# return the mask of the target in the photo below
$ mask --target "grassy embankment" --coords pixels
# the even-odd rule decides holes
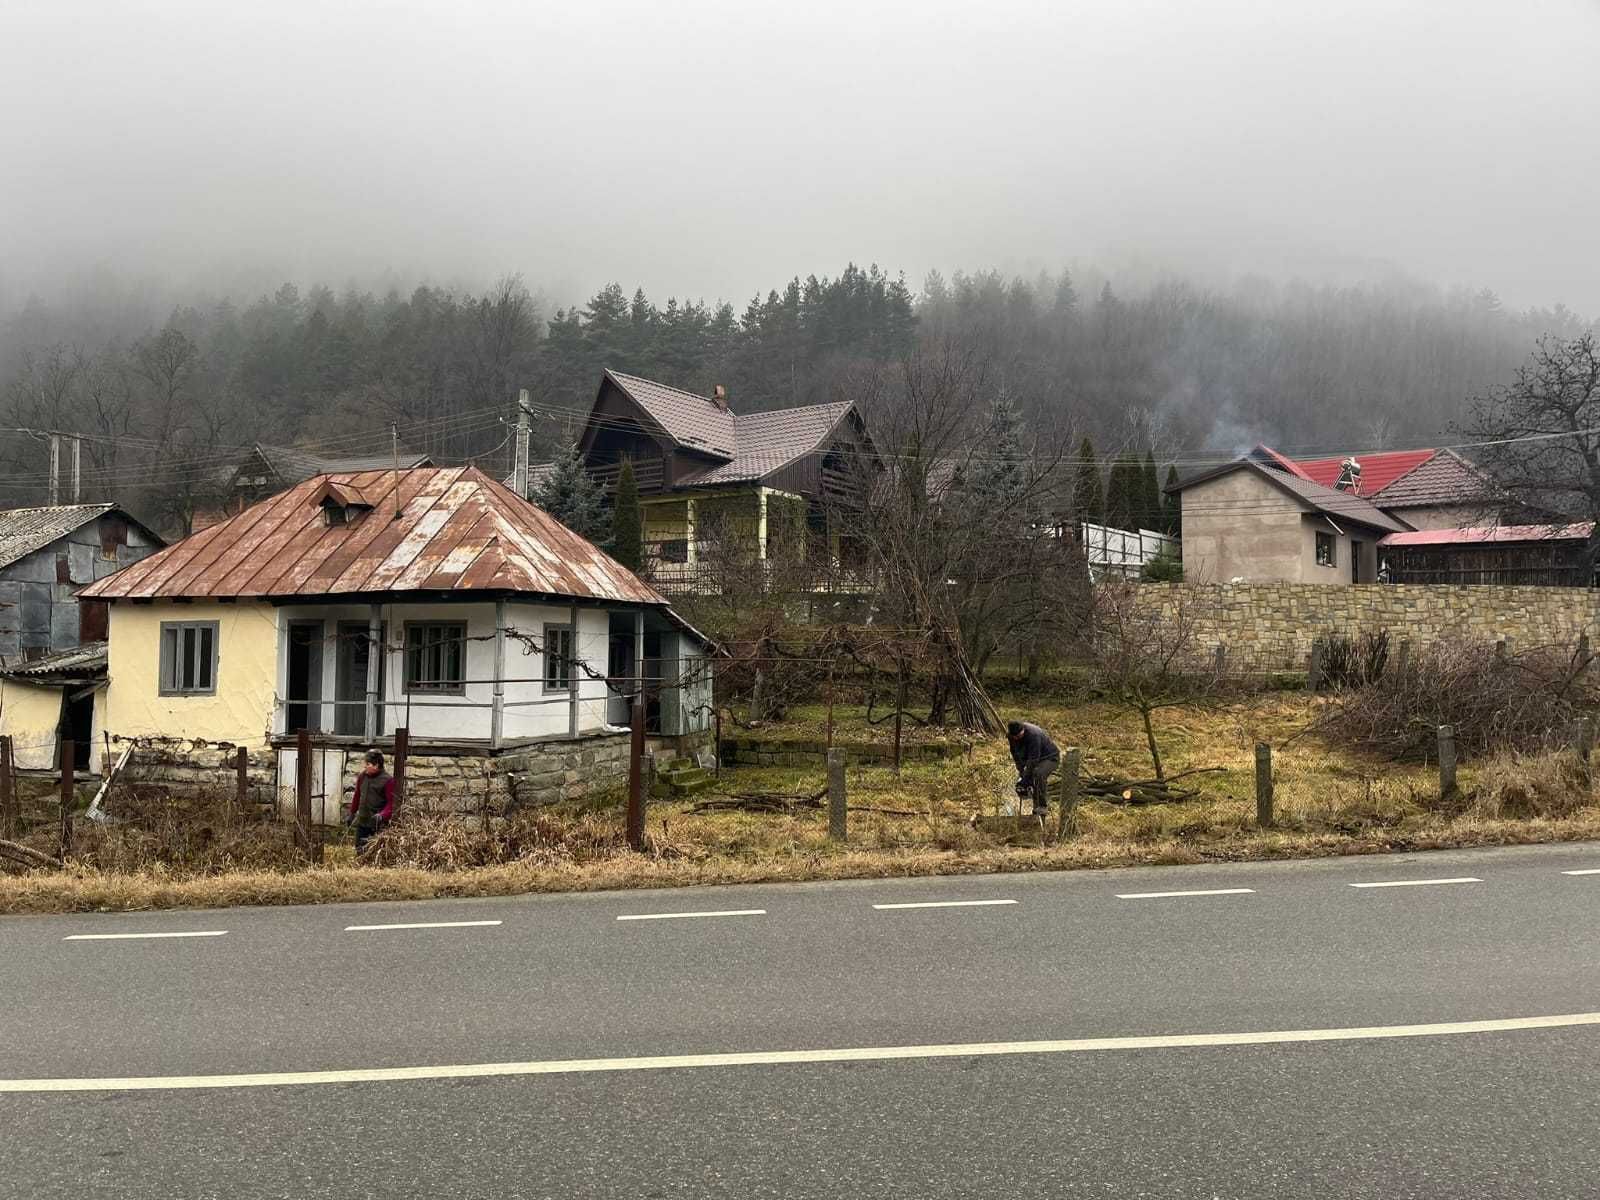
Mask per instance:
[[[908,762],[898,779],[889,767],[851,768],[848,786],[851,806],[916,810],[912,817],[853,811],[846,847],[828,841],[825,810],[805,807],[783,812],[695,811],[695,802],[652,802],[649,812],[650,854],[629,854],[621,844],[620,812],[614,803],[539,814],[495,839],[425,819],[394,827],[386,866],[354,865],[347,844],[335,844],[322,867],[294,866],[280,830],[271,846],[220,837],[179,863],[161,863],[156,838],[134,845],[127,831],[85,834],[81,858],[64,870],[0,875],[0,912],[53,912],[506,895],[533,892],[1196,863],[1600,838],[1600,808],[1588,783],[1563,756],[1462,766],[1462,798],[1440,803],[1435,769],[1367,760],[1301,735],[1320,703],[1298,694],[1275,694],[1222,713],[1173,708],[1157,716],[1168,772],[1216,768],[1181,781],[1201,794],[1185,803],[1130,807],[1090,799],[1080,807],[1075,835],[1057,844],[1012,847],[972,826],[975,815],[994,812],[1013,777],[1006,747],[996,739],[944,762]],[[1024,714],[1047,725],[1061,744],[1083,747],[1085,774],[1141,779],[1151,772],[1137,717],[1100,703],[1031,705]],[[727,768],[715,793],[815,795],[824,785],[824,768],[817,764]],[[1253,744],[1260,739],[1275,744],[1276,829],[1255,828]],[[804,707],[760,734],[810,742],[823,738],[823,710]],[[868,727],[859,708],[836,712],[837,739],[886,741],[888,726]],[[908,725],[908,741],[933,736]]]

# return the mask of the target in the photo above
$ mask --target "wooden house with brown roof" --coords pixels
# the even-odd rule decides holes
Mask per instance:
[[[673,591],[695,590],[704,573],[697,569],[715,541],[723,554],[734,541],[755,561],[798,555],[835,571],[855,565],[857,557],[848,539],[828,517],[855,504],[865,481],[879,469],[877,451],[856,406],[843,402],[751,413],[734,413],[721,386],[708,397],[607,369],[577,445],[590,472],[609,490],[614,487],[623,462],[630,461],[641,496],[648,572],[657,585]]]

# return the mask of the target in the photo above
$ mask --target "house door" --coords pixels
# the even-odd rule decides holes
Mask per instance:
[[[1351,540],[1351,580],[1353,584],[1361,582],[1360,571],[1360,565],[1362,557],[1363,542]]]
[[[93,743],[94,692],[85,688],[83,694],[74,697],[69,694],[63,697],[63,719],[61,725],[61,736],[71,739],[74,744],[74,770],[78,773],[89,773]]]
[[[290,621],[288,633],[289,637],[285,731],[291,733],[304,729],[311,731],[320,731],[322,673],[323,621]]]
[[[338,655],[336,665],[336,704],[335,732],[340,735],[361,737],[365,735],[365,705],[367,690],[368,666],[371,649],[368,624],[363,622],[340,622],[338,626]],[[385,658],[379,649],[378,693],[381,699],[385,692]],[[383,708],[380,703],[377,710],[376,734],[381,736],[385,730]],[[387,642],[386,626],[380,626],[379,644]]]

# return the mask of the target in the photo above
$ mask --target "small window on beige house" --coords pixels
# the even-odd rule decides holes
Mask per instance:
[[[1336,540],[1333,534],[1321,531],[1315,531],[1315,560],[1318,566],[1336,567]]]

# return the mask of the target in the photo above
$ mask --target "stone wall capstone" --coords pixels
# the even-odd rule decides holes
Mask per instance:
[[[1393,641],[1408,639],[1418,648],[1444,638],[1484,641],[1512,640],[1519,647],[1575,644],[1581,632],[1600,645],[1600,590],[1536,586],[1359,584],[1344,586],[1297,583],[1223,584],[1140,584],[1139,599],[1172,614],[1186,607],[1195,622],[1198,640],[1207,650],[1225,644],[1230,655],[1248,658],[1262,666],[1285,669],[1304,668],[1313,640],[1331,634],[1352,636],[1385,630]]]

